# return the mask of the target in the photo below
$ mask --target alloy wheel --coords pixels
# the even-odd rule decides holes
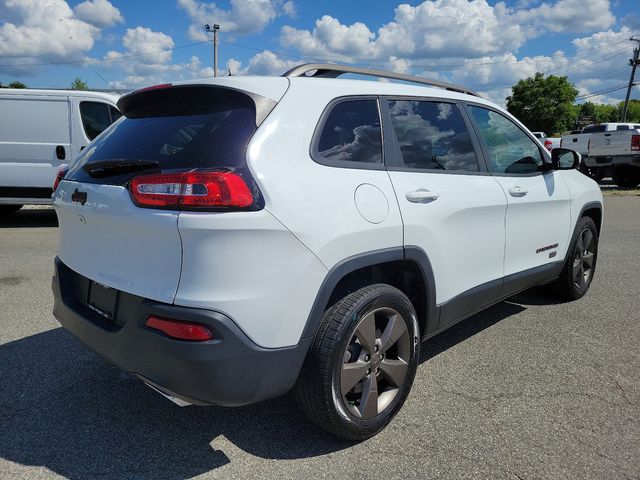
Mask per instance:
[[[589,282],[592,275],[595,257],[595,237],[590,229],[586,228],[579,234],[576,244],[572,271],[573,275],[573,280],[576,287],[583,289]]]
[[[411,351],[411,340],[405,319],[393,308],[382,307],[365,314],[358,324],[344,352],[340,375],[340,383],[342,399],[345,407],[355,418],[368,419],[376,417],[389,407],[400,391],[406,379]]]

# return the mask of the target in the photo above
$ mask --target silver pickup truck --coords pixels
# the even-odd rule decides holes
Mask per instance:
[[[591,135],[588,145],[588,158],[600,171],[605,172],[610,171],[615,184],[621,187],[634,188],[640,184],[640,124],[634,129],[595,133]]]
[[[597,181],[599,181],[606,176],[611,175],[610,169],[606,168],[594,161],[589,152],[589,141],[592,135],[598,133],[606,133],[618,131],[628,131],[636,128],[640,128],[640,125],[636,123],[602,123],[588,125],[582,129],[580,133],[562,136],[560,144],[561,147],[571,149],[576,151],[582,155],[582,160],[581,171]]]

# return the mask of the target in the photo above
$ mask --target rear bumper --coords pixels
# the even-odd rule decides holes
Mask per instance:
[[[220,313],[207,310],[174,306],[121,293],[118,310],[125,309],[126,319],[121,325],[107,321],[81,301],[83,277],[73,271],[56,258],[52,286],[54,297],[54,315],[64,327],[86,345],[112,363],[143,378],[160,389],[167,391],[190,403],[235,406],[253,403],[286,393],[294,384],[312,339],[304,338],[294,347],[276,349],[265,349],[254,344],[231,319]],[[208,326],[214,333],[215,340],[203,342],[188,342],[171,339],[160,332],[145,327],[146,318],[151,314],[174,319],[200,323]]]
[[[594,157],[588,157],[584,163],[589,167],[593,167],[624,166],[622,165],[636,166],[640,167],[640,154],[635,155],[614,156]]]

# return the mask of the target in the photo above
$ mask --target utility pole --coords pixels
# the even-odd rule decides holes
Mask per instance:
[[[625,102],[622,117],[622,122],[626,122],[628,107],[630,96],[631,90],[634,84],[634,80],[635,72],[637,67],[640,63],[639,57],[640,51],[640,39],[632,37],[628,40],[637,42],[639,46],[634,49],[634,58],[629,60],[632,69],[629,84],[627,90]]]
[[[219,24],[215,24],[211,27],[208,23],[204,27],[206,32],[213,32],[214,37],[213,46],[214,50],[213,51],[214,77],[218,76],[217,60],[218,46],[218,32],[220,28]]]

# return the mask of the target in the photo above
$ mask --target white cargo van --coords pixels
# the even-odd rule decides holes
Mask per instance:
[[[52,186],[56,176],[58,165],[72,163],[82,149],[101,132],[121,116],[115,104],[119,95],[89,91],[14,89],[0,89],[0,213],[7,213],[17,210],[24,204],[51,204]]]

